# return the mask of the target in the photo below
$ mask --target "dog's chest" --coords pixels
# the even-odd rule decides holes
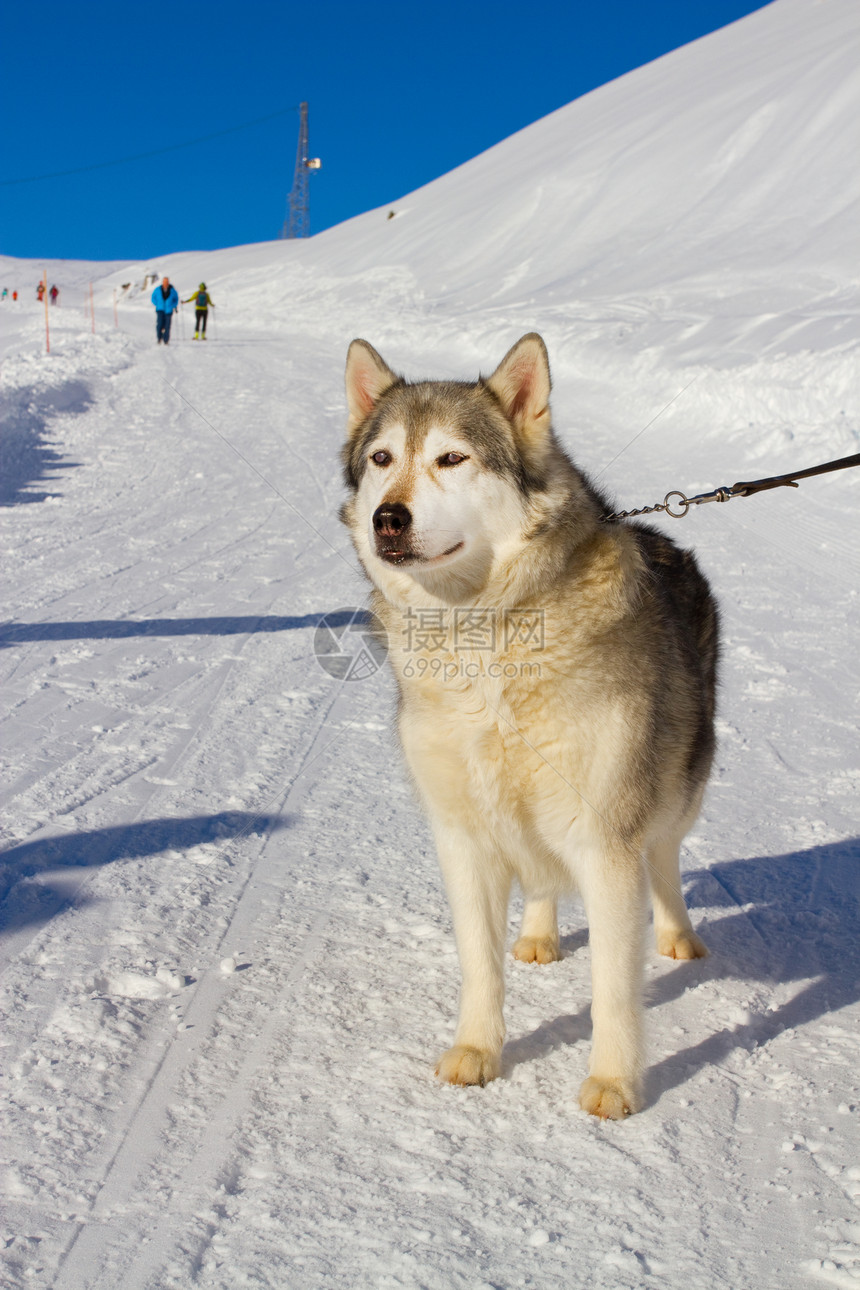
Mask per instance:
[[[532,818],[542,801],[565,787],[562,763],[571,770],[571,760],[580,761],[589,754],[579,731],[566,714],[553,685],[524,665],[498,659],[488,660],[462,654],[456,660],[450,657],[436,678],[425,672],[402,677],[404,703],[401,718],[401,733],[410,764],[422,790],[439,803],[462,801],[497,826]]]

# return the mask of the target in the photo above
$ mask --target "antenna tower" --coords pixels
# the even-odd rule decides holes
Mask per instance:
[[[309,172],[321,169],[321,159],[308,157],[309,144],[308,139],[308,103],[303,101],[300,105],[300,124],[293,185],[288,197],[288,211],[281,234],[282,239],[304,238],[310,236],[309,181]]]

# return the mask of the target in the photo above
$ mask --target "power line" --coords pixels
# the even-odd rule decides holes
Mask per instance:
[[[143,159],[147,159],[173,151],[194,146],[236,132],[241,131],[299,110],[297,105],[230,128],[188,141],[143,153],[131,155],[109,161],[58,172],[53,172],[41,175],[9,180],[0,180],[0,186],[9,186],[74,175]]]

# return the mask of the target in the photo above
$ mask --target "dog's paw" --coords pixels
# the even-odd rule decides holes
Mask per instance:
[[[539,937],[521,936],[514,945],[512,952],[514,957],[520,961],[527,963],[536,962],[540,964],[546,964],[557,961],[561,958],[558,938],[549,936],[545,937]]]
[[[497,1077],[500,1071],[500,1061],[498,1055],[488,1051],[463,1045],[457,1045],[448,1050],[441,1058],[436,1068],[436,1075],[445,1082],[460,1085],[478,1085],[482,1087]]]
[[[609,1080],[591,1076],[583,1082],[580,1091],[580,1104],[583,1110],[602,1119],[622,1119],[640,1109],[642,1105],[642,1097],[638,1090],[626,1081],[620,1080]]]
[[[657,948],[660,955],[679,960],[689,960],[708,957],[709,952],[703,941],[692,931],[665,930],[658,933],[657,938]]]

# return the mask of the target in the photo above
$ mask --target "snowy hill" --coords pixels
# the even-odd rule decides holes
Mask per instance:
[[[459,977],[433,846],[393,747],[388,674],[338,684],[313,654],[319,617],[363,604],[366,589],[337,517],[345,347],[363,334],[406,374],[474,377],[528,329],[545,334],[553,367],[555,424],[574,455],[629,507],[858,452],[860,11],[852,0],[779,0],[765,10],[580,99],[414,194],[311,239],[109,265],[0,261],[0,281],[22,297],[0,304],[0,443],[7,610],[2,642],[4,782],[0,925],[2,1286],[83,1287],[580,1287],[679,1290],[860,1285],[860,841],[858,837],[858,471],[656,522],[695,549],[722,602],[725,638],[718,761],[704,811],[684,854],[686,897],[713,957],[699,964],[648,963],[651,1073],[646,1111],[620,1126],[594,1123],[575,1104],[588,1049],[589,956],[581,906],[563,908],[563,961],[539,970],[510,960],[504,1077],[483,1091],[438,1087],[431,1067],[451,1036]],[[204,278],[216,304],[210,341],[191,344],[188,316],[179,317],[169,350],[156,347],[147,275],[169,273],[185,296]],[[45,355],[44,312],[33,297],[44,268],[62,290]]]
[[[374,267],[389,258],[410,266],[421,289],[446,298],[477,291],[496,300],[519,300],[524,292],[542,298],[673,290],[685,282],[698,291],[704,274],[727,270],[771,282],[776,267],[819,275],[822,289],[843,285],[846,261],[856,249],[860,205],[852,152],[856,137],[856,50],[860,13],[845,4],[785,0],[575,102],[395,205],[399,218],[383,224],[378,211],[324,235],[328,260],[346,272]]]

